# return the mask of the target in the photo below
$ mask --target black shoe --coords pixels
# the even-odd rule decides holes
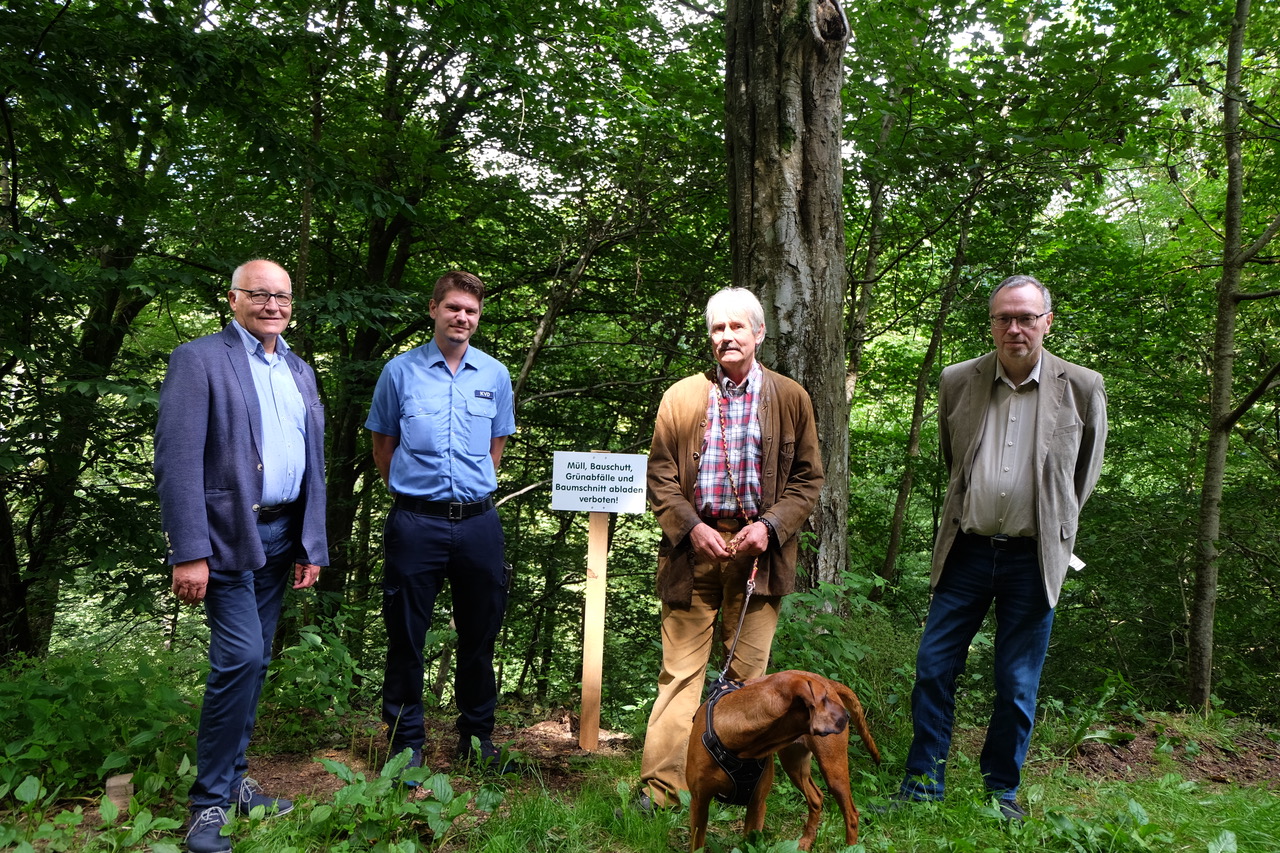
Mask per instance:
[[[217,807],[210,807],[192,811],[189,827],[184,840],[187,848],[192,853],[232,853],[232,844],[230,838],[221,835],[221,831],[228,821],[225,811]]]
[[[466,762],[474,762],[481,770],[492,770],[500,775],[504,775],[515,771],[515,764],[509,757],[504,759],[502,752],[489,739],[475,738],[478,742],[478,749],[473,743],[473,737],[464,736],[460,738],[456,753],[457,758]]]
[[[237,815],[249,816],[252,809],[257,806],[263,806],[265,810],[265,817],[279,816],[291,812],[295,806],[291,800],[271,797],[265,794],[260,784],[251,778],[246,776],[233,785],[231,792],[231,805]]]
[[[1020,824],[1024,822],[1027,816],[1026,812],[1021,808],[1015,799],[1001,799],[999,802],[999,810],[1003,820],[1007,823],[1016,823]]]
[[[410,752],[409,760],[404,770],[409,770],[423,767],[423,753],[421,749],[406,747],[400,750],[394,750],[393,746],[392,757],[388,759],[388,763],[394,758],[406,751]],[[396,781],[412,788],[419,787],[421,783],[417,780],[403,779],[403,771],[396,776]]]

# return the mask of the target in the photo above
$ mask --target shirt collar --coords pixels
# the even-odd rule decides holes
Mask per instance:
[[[1020,384],[1024,386],[1034,382],[1038,385],[1041,367],[1043,360],[1043,350],[1035,363],[1027,378]],[[1016,389],[1021,386],[1015,385],[1008,377],[1001,363],[997,357],[996,364],[996,372],[995,381],[1002,381],[1010,387]]]
[[[424,345],[427,363],[430,366],[447,363],[445,358],[434,338],[433,338]],[[472,348],[469,344],[462,356],[459,367],[469,366],[469,358]]]
[[[248,354],[252,356],[256,355],[265,359],[266,353],[261,341],[241,326],[236,320],[232,319],[231,324],[239,334]],[[282,336],[277,336],[275,353],[280,356],[289,351],[289,347]]]
[[[752,366],[741,385],[735,385],[725,374],[721,367],[717,366],[717,380],[721,389],[726,396],[734,397],[743,395],[749,390],[755,390],[759,388],[763,373],[759,361],[753,360]]]

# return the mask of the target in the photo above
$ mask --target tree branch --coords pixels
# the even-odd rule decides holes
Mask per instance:
[[[1241,264],[1248,262],[1252,258],[1273,239],[1280,230],[1280,214],[1277,214],[1264,232],[1248,247],[1241,252],[1238,259]]]
[[[1276,362],[1265,376],[1250,392],[1239,405],[1225,414],[1220,425],[1225,429],[1231,429],[1239,420],[1270,388],[1280,374],[1280,362]]]

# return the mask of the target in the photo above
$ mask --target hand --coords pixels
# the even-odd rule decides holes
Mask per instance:
[[[729,559],[733,556],[725,547],[723,538],[719,532],[705,523],[701,522],[689,531],[688,536],[698,562],[712,562]]]
[[[292,587],[295,589],[301,589],[310,587],[317,582],[322,567],[316,565],[297,563],[295,566],[295,582]]]
[[[767,550],[769,542],[769,530],[767,525],[757,520],[748,525],[738,532],[728,544],[728,552],[735,557],[754,557]]]
[[[206,558],[175,564],[172,569],[173,579],[171,589],[179,600],[187,604],[198,604],[204,599],[207,591],[209,573],[208,564]]]

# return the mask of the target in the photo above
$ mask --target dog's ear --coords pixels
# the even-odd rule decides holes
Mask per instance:
[[[843,731],[848,724],[849,714],[837,695],[829,689],[826,682],[811,678],[808,682],[808,697],[806,701],[810,711],[810,734],[817,736],[837,734]]]

